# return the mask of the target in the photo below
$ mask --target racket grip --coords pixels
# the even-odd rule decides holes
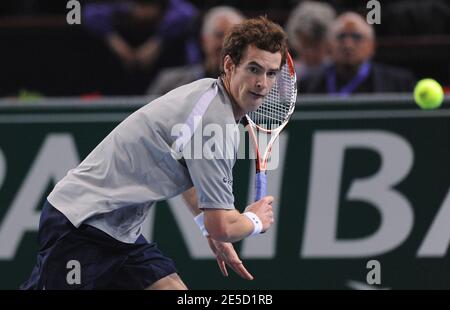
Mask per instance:
[[[257,173],[256,172],[255,181],[255,201],[257,201],[261,199],[262,197],[266,196],[267,190],[267,176],[265,172],[266,171],[261,171]]]

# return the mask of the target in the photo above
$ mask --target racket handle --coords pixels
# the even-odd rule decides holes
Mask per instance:
[[[267,176],[265,172],[266,171],[261,171],[257,173],[256,172],[255,181],[255,201],[257,201],[261,199],[262,197],[266,196],[267,190]]]

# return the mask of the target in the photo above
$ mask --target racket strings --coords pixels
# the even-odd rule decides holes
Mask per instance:
[[[289,117],[292,113],[295,106],[297,88],[295,76],[292,75],[290,70],[288,64],[285,64],[277,77],[277,80],[268,95],[264,99],[263,104],[255,111],[248,113],[249,118],[258,126],[268,130],[272,130],[282,125]]]

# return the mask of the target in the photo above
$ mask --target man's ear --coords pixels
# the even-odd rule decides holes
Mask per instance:
[[[233,71],[234,67],[234,63],[230,56],[231,55],[226,55],[224,59],[224,70],[225,74],[229,74]]]

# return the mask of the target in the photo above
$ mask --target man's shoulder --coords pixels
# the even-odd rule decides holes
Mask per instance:
[[[214,95],[214,84],[217,80],[216,79],[204,78],[178,87],[154,99],[137,111],[135,113],[140,115],[158,122],[162,124],[164,123],[168,124],[175,120],[177,122],[184,122],[191,112],[194,107],[201,101],[203,95],[206,94]],[[203,100],[204,104],[208,103]]]
[[[201,64],[196,64],[194,65],[188,65],[176,67],[172,67],[168,68],[162,70],[159,75],[161,79],[170,80],[175,80],[173,79],[182,80],[188,80],[189,83],[203,77],[202,71],[203,73],[203,68]]]
[[[191,65],[176,67],[167,68],[162,70],[157,76],[155,80],[149,88],[148,93],[153,94],[159,95],[164,94],[171,90],[183,85],[190,83],[204,77],[203,69],[202,65],[199,64],[195,65]]]
[[[202,78],[182,85],[172,90],[163,97],[174,96],[181,96],[180,99],[184,98],[188,99],[187,97],[191,95],[195,95],[194,96],[203,94],[206,91],[212,87],[217,80],[216,79],[208,78]]]

